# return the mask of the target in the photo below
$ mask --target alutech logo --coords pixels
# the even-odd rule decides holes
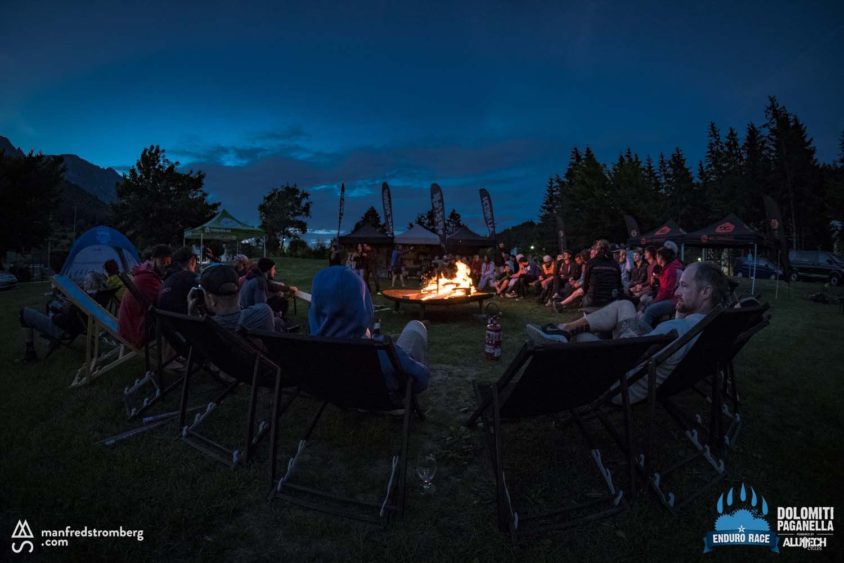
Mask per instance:
[[[32,553],[34,549],[34,544],[33,542],[34,536],[28,523],[26,520],[21,521],[19,519],[11,537],[13,541],[11,546],[12,550],[15,554],[21,554],[25,549],[27,553]],[[13,540],[23,540],[21,541],[15,541]]]

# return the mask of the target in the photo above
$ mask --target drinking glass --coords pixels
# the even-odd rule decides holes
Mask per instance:
[[[431,494],[437,490],[433,484],[433,480],[437,470],[437,465],[436,452],[433,446],[428,445],[421,448],[417,457],[416,472],[422,483],[421,490],[422,494]]]

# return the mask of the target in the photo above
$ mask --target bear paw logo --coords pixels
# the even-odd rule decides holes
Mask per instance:
[[[769,530],[770,526],[764,518],[768,513],[768,506],[765,498],[757,495],[756,491],[750,486],[751,497],[749,507],[737,507],[731,511],[730,509],[734,502],[734,491],[731,487],[726,496],[726,506],[723,492],[717,502],[716,508],[720,515],[715,522],[715,531],[728,531],[740,529],[749,530]],[[742,503],[747,503],[747,491],[743,482],[739,491],[739,498]]]

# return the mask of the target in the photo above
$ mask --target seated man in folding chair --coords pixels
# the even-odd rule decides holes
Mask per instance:
[[[134,286],[146,297],[147,303],[140,303],[131,292],[127,292],[122,299],[118,313],[118,327],[120,336],[137,348],[142,348],[147,341],[148,333],[145,321],[148,305],[156,303],[165,271],[172,261],[172,251],[169,245],[157,245],[152,250],[151,258],[132,270]]]
[[[278,324],[278,318],[267,303],[257,303],[244,308],[240,307],[240,291],[239,276],[234,267],[226,265],[218,265],[204,270],[200,277],[199,286],[188,294],[188,314],[194,314],[204,311],[208,313],[214,321],[223,327],[233,331],[243,329],[253,331],[274,331],[283,332],[283,326]]]
[[[312,286],[312,298],[308,313],[310,335],[338,338],[373,338],[372,329],[374,309],[370,293],[362,278],[346,266],[332,266],[322,270],[315,276]],[[402,368],[414,380],[413,392],[418,393],[429,387],[430,371],[426,364],[427,342],[427,329],[421,321],[411,320],[404,328],[396,343],[396,352]],[[393,370],[386,353],[380,360],[385,374],[390,374]]]
[[[573,338],[578,341],[597,339],[590,331],[599,332],[612,331],[614,338],[620,338],[666,334],[674,329],[680,338],[717,306],[727,304],[730,292],[728,280],[717,265],[707,262],[698,262],[689,266],[683,273],[675,293],[677,300],[675,318],[652,327],[637,317],[635,306],[628,300],[615,301],[598,310],[570,323],[546,325],[542,327],[535,325],[527,325],[528,334],[534,339],[567,342]],[[697,339],[693,340],[657,367],[657,385],[661,384],[681,361]],[[631,403],[647,398],[647,380],[643,377],[629,389]]]
[[[47,305],[45,313],[31,307],[22,307],[19,316],[21,326],[25,331],[25,362],[32,362],[38,360],[35,348],[34,335],[36,331],[50,342],[50,348],[47,355],[63,341],[71,340],[86,331],[86,317],[77,307],[68,301],[59,297],[55,297]]]

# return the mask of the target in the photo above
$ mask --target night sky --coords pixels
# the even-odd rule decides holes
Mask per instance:
[[[607,165],[629,146],[643,158],[682,147],[693,171],[704,154],[708,122],[743,132],[748,122],[762,123],[768,95],[774,95],[806,124],[823,163],[836,159],[844,115],[844,2],[594,2],[208,2],[51,2],[0,0],[0,132],[18,146],[50,154],[74,153],[94,163],[125,171],[149,144],[158,144],[186,168],[205,170],[207,191],[240,219],[257,223],[257,204],[270,188],[293,182],[310,192],[314,203],[310,229],[316,233],[335,230],[339,182],[347,185],[346,231],[370,204],[380,209],[380,183],[392,185],[395,223],[400,228],[430,206],[429,185],[437,181],[444,189],[446,209],[456,208],[474,229],[485,234],[477,190],[484,186],[491,192],[499,229],[536,217],[548,176],[564,172],[572,146],[590,146]]]

